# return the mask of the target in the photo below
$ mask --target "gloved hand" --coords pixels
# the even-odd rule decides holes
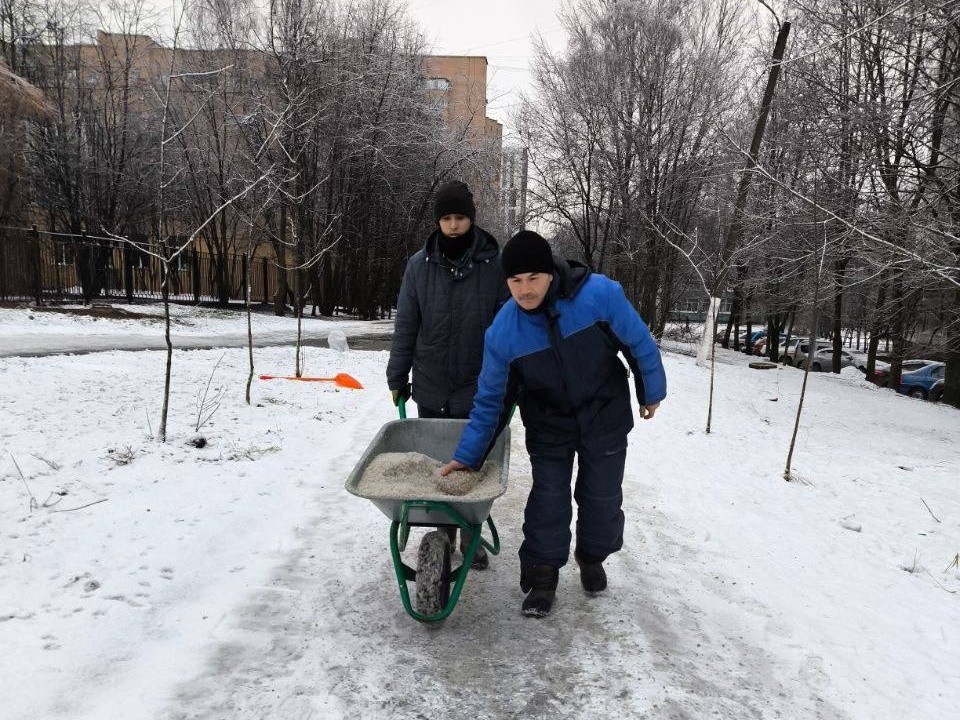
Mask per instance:
[[[399,389],[391,390],[393,402],[395,406],[399,405],[401,399],[405,402],[409,400],[411,396],[411,383],[407,383]]]

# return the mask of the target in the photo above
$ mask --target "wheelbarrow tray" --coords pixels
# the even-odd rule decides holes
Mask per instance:
[[[448,495],[433,490],[420,497],[368,497],[358,490],[358,484],[371,461],[377,456],[384,453],[418,452],[441,461],[452,457],[467,421],[451,419],[418,419],[393,420],[382,426],[361,457],[346,480],[345,487],[351,494],[369,499],[388,517],[395,522],[401,522],[404,502],[412,500],[430,500],[444,502],[471,524],[481,524],[487,519],[495,499],[506,492],[509,472],[509,456],[510,428],[504,428],[485,462],[499,468],[497,478],[499,489],[496,495],[478,499],[471,499]],[[409,507],[407,519],[410,525],[424,525],[435,526],[458,523],[439,508],[427,508]]]

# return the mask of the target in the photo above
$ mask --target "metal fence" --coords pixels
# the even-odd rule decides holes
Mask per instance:
[[[31,300],[37,303],[106,298],[133,299],[162,299],[162,267],[159,259],[130,243],[80,234],[52,233],[36,229],[0,228],[0,301]],[[267,257],[255,257],[249,260],[245,254],[212,255],[195,249],[187,249],[172,262],[169,289],[170,300],[199,302],[244,301],[244,277],[248,278],[251,303],[271,303],[278,286],[279,274],[285,272]]]

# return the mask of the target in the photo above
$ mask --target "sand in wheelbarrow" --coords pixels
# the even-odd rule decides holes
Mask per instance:
[[[442,499],[454,496],[469,500],[480,500],[493,498],[499,495],[498,469],[491,463],[486,463],[479,472],[459,471],[443,478],[438,473],[444,463],[421,453],[406,452],[402,453],[383,453],[374,457],[367,467],[357,486],[357,491],[366,498],[414,499]]]

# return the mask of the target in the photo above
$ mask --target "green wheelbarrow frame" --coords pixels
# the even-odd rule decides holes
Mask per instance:
[[[404,610],[417,621],[434,622],[443,620],[451,614],[458,602],[472,562],[481,543],[492,555],[498,555],[500,551],[500,539],[492,518],[488,515],[486,522],[492,537],[492,542],[482,537],[483,524],[471,524],[447,502],[424,500],[403,500],[400,521],[392,521],[390,531],[390,549]],[[450,572],[449,581],[453,583],[446,605],[437,613],[430,615],[424,615],[413,608],[407,583],[416,581],[416,570],[403,562],[400,553],[405,549],[409,536],[409,512],[411,508],[442,511],[456,521],[457,526],[471,534],[471,540],[464,552],[461,564]]]
[[[401,452],[415,450],[434,457],[450,457],[466,421],[433,419],[408,421],[404,400],[396,404],[400,419],[384,425],[347,478],[346,489],[353,494],[370,500],[391,519],[389,535],[391,556],[404,610],[413,618],[422,622],[439,622],[449,616],[458,603],[472,563],[481,545],[493,555],[499,555],[501,547],[499,535],[490,513],[493,501],[505,492],[509,461],[509,429],[505,429],[491,453],[491,459],[499,455],[501,491],[498,496],[480,501],[473,501],[407,498],[383,498],[363,495],[359,492],[358,483],[368,462],[379,452]],[[420,613],[413,607],[408,582],[416,582],[417,570],[403,562],[400,554],[406,547],[412,526],[439,529],[457,527],[470,533],[471,539],[464,551],[460,565],[451,569],[446,579],[449,594],[443,608],[431,615]],[[489,529],[490,539],[482,537],[485,523]],[[425,436],[423,423],[430,428]],[[408,426],[407,421],[421,424]]]

